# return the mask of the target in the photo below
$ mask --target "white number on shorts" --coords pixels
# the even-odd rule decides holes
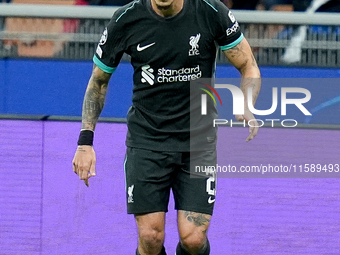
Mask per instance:
[[[214,187],[215,186],[216,187],[216,173],[214,172],[211,173],[212,176],[207,179],[206,186],[206,193],[207,191],[208,195],[212,195],[215,196],[216,194],[216,189],[217,188],[212,188],[213,185],[211,184],[215,183]]]

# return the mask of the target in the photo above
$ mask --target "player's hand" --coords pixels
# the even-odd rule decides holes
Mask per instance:
[[[84,145],[80,145],[82,146],[78,146],[73,160],[73,170],[79,177],[79,178],[85,182],[86,186],[89,186],[89,178],[96,175],[95,173],[95,169],[96,157],[95,152],[92,146]]]
[[[249,109],[245,109],[244,114],[242,115],[235,115],[235,118],[239,121],[244,121],[244,120],[248,123],[249,120],[249,135],[246,140],[246,142],[250,141],[250,140],[254,139],[258,132],[259,128],[259,124],[253,114]]]

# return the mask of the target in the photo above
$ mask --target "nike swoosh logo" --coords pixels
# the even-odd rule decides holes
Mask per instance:
[[[155,43],[155,42],[141,47],[139,43],[137,46],[137,51],[142,51],[154,45]]]
[[[210,204],[215,202],[215,199],[212,199],[211,195],[208,199],[208,203]]]

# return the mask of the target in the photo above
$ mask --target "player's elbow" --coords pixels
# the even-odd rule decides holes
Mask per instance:
[[[244,78],[261,78],[261,74],[259,68],[254,59],[254,62],[250,64],[245,65],[238,69],[243,79]]]

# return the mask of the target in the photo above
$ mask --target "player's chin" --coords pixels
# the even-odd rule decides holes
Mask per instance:
[[[172,5],[173,4],[173,0],[155,0],[155,3],[158,9],[162,10],[166,10],[170,8]]]

